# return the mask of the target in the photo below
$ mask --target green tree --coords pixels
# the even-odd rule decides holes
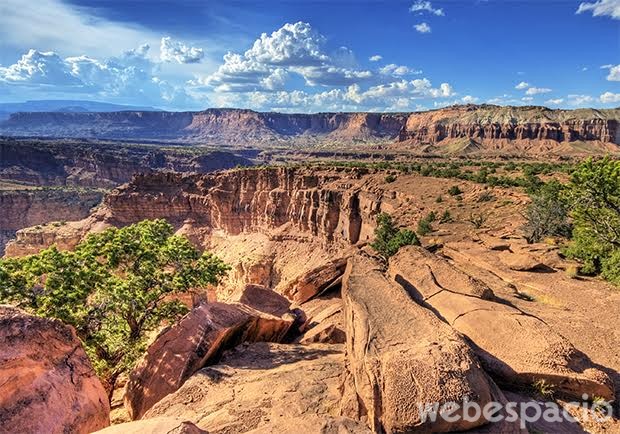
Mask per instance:
[[[538,189],[530,195],[531,201],[524,214],[526,221],[522,228],[524,236],[529,243],[539,242],[546,237],[556,236],[565,237],[569,237],[571,233],[571,227],[568,221],[569,205],[564,196],[564,186],[557,181],[553,180],[538,187]]]
[[[375,230],[375,238],[374,242],[370,244],[380,255],[387,259],[397,253],[400,247],[407,245],[421,245],[415,232],[408,229],[397,229],[391,217],[388,213],[382,213],[377,216],[377,226]]]
[[[0,302],[13,304],[41,316],[56,318],[75,327],[97,372],[111,396],[118,376],[131,369],[145,350],[147,335],[167,321],[174,321],[187,311],[186,307],[173,296],[215,284],[227,273],[228,267],[219,259],[211,254],[198,252],[185,237],[174,235],[172,226],[164,220],[145,221],[119,229],[111,228],[99,234],[91,234],[72,251],[62,252],[52,247],[29,257],[4,259],[0,261]]]
[[[573,240],[566,251],[567,255],[583,262],[582,272],[589,274],[601,273],[602,277],[620,286],[620,162],[606,158],[599,161],[589,159],[579,165],[573,173],[569,184],[567,197],[570,202],[571,212],[574,227],[573,234]]]

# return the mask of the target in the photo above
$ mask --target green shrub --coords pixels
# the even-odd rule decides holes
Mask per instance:
[[[375,240],[370,244],[373,249],[386,259],[396,254],[401,247],[408,245],[420,245],[419,239],[413,231],[406,229],[397,229],[391,217],[388,213],[382,213],[377,216],[377,226],[375,230]]]
[[[445,210],[441,217],[440,218],[440,223],[448,223],[453,221],[453,219],[449,210]]]
[[[563,192],[564,188],[558,181],[552,181],[538,188],[536,192],[531,195],[531,202],[526,209],[524,216],[527,222],[522,226],[522,230],[528,243],[538,242],[547,237],[555,236],[570,237],[571,229],[568,219],[569,205],[563,198]]]
[[[461,189],[460,189],[458,185],[455,185],[449,188],[451,189],[448,190],[448,194],[452,196],[457,196],[463,193]]]
[[[443,198],[440,194],[438,197],[437,195],[435,202],[437,203],[441,203],[443,202]]]
[[[488,191],[485,191],[479,195],[477,199],[477,202],[487,202],[492,201],[496,198],[495,197],[492,193]]]
[[[583,265],[580,271],[584,274],[600,274],[604,278],[615,284],[620,285],[620,162],[606,158],[599,161],[587,160],[578,166],[572,175],[567,191],[570,209],[570,215],[573,221],[573,240],[565,252],[569,257],[582,261]]]
[[[396,181],[396,176],[392,174],[388,174],[385,178],[385,182],[388,183],[392,183]]]
[[[418,222],[417,229],[418,234],[423,236],[433,232],[432,224],[436,219],[436,215],[434,211],[432,211],[424,217]]]
[[[29,257],[0,259],[0,303],[10,303],[43,317],[55,318],[73,326],[82,341],[97,373],[106,387],[110,398],[119,375],[130,370],[145,351],[148,336],[165,321],[173,321],[188,311],[181,302],[175,300],[173,296],[218,283],[229,269],[222,261],[208,253],[199,253],[185,237],[174,235],[172,226],[164,220],[146,221],[119,229],[111,228],[97,234],[91,234],[72,251],[59,251],[54,246]]]
[[[468,220],[474,227],[474,228],[478,229],[482,228],[488,219],[488,215],[483,213],[471,213],[468,219]]]

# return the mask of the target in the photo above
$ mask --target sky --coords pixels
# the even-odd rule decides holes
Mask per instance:
[[[200,110],[212,107],[234,107],[268,111],[297,112],[343,111],[414,111],[434,109],[454,104],[485,103],[504,105],[542,105],[553,108],[620,107],[620,0],[573,1],[569,0],[311,0],[243,0],[98,0],[1,0],[0,5],[0,103],[40,99],[73,99],[156,107],[171,110]]]

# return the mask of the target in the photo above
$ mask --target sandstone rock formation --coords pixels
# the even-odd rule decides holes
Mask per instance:
[[[210,303],[201,305],[195,308],[177,323],[161,332],[157,338],[149,347],[145,356],[131,373],[126,388],[125,405],[132,419],[139,419],[150,408],[165,396],[177,390],[193,374],[206,365],[215,361],[225,349],[233,347],[241,342],[273,341],[278,342],[282,340],[293,323],[294,317],[282,318],[263,313],[241,304]]]
[[[162,417],[156,417],[137,421],[129,422],[111,426],[96,432],[99,434],[208,434],[207,432],[199,428],[192,423],[182,419]]]
[[[342,300],[339,295],[334,295],[324,298],[316,298],[300,306],[306,316],[306,321],[300,329],[304,332],[298,341],[303,344],[316,343],[333,343],[344,344],[346,340]]]
[[[300,276],[294,281],[290,283],[288,287],[284,290],[284,295],[295,302],[299,303],[303,303],[318,295],[332,286],[339,282],[344,272],[347,262],[347,258],[340,258],[331,261]]]
[[[13,135],[73,137],[165,139],[223,145],[251,145],[262,147],[277,145],[318,145],[331,147],[383,143],[398,141],[404,144],[414,144],[421,150],[425,149],[420,145],[435,145],[460,139],[469,139],[478,150],[491,150],[501,146],[506,150],[540,153],[549,150],[561,151],[559,144],[578,141],[591,142],[595,148],[603,144],[620,144],[619,109],[599,110],[588,109],[572,110],[553,110],[542,107],[519,107],[469,104],[424,112],[404,113],[328,113],[306,114],[265,113],[235,109],[211,109],[194,113],[142,112],[79,113],[16,113],[0,124],[0,134]],[[459,148],[455,151],[472,151]]]
[[[473,421],[460,420],[450,423],[440,417],[435,421],[423,420],[417,405],[430,403],[462,402],[466,399],[476,402],[482,406],[495,399],[490,381],[479,365],[474,354],[458,333],[427,310],[414,302],[401,287],[387,279],[374,261],[359,255],[350,258],[343,281],[343,295],[347,331],[347,367],[352,376],[355,390],[360,404],[367,413],[370,426],[376,432],[396,433],[417,431],[436,432],[458,431],[477,427],[488,422],[482,417]]]
[[[109,407],[107,395],[95,373],[74,330],[58,321],[31,316],[13,307],[0,306],[0,431],[10,433],[88,433],[109,426]]]
[[[191,377],[179,390],[163,399],[145,414],[145,418],[165,416],[187,418],[201,428],[210,432],[225,433],[299,433],[320,434],[371,433],[364,425],[347,418],[338,416],[340,401],[340,377],[343,370],[343,357],[342,345],[287,345],[268,343],[257,343],[248,345],[242,345],[226,353],[218,364],[203,369]]]
[[[482,282],[457,269],[445,260],[419,247],[410,246],[402,249],[390,260],[390,273],[396,281],[408,289],[412,296],[431,309],[448,324],[469,338],[475,345],[477,353],[485,368],[500,384],[517,385],[528,387],[538,381],[544,381],[557,391],[578,399],[585,393],[591,397],[598,396],[610,400],[614,400],[614,390],[611,381],[607,375],[594,367],[587,357],[576,350],[573,345],[537,317],[529,315],[507,304],[491,300],[493,294]]]
[[[57,225],[64,225],[66,221],[80,220],[87,217],[92,208],[101,202],[104,194],[100,191],[50,190],[24,189],[22,190],[0,190],[0,258],[4,253],[4,249],[6,242],[13,238],[18,230],[32,226],[58,221]]]

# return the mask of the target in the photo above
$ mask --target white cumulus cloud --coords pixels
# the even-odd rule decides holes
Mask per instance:
[[[406,66],[393,64],[389,64],[384,66],[379,69],[380,74],[387,75],[398,76],[402,76],[412,74],[420,74],[422,71],[412,69]]]
[[[204,58],[204,52],[202,49],[194,47],[190,47],[180,42],[172,40],[172,37],[162,37],[160,44],[160,59],[164,62],[176,62],[181,64],[194,63],[198,63]]]
[[[414,25],[415,30],[419,32],[420,33],[430,33],[432,30],[430,26],[425,22],[424,22]]]
[[[608,82],[609,81],[620,81],[620,64],[616,65],[605,65],[600,68],[609,69],[609,73],[607,77]]]
[[[422,0],[416,0],[409,9],[412,12],[416,12],[423,13],[427,12],[434,15],[439,16],[444,16],[445,14],[442,8],[434,8],[431,2]]]
[[[581,2],[576,12],[578,14],[585,12],[591,12],[593,16],[608,16],[614,19],[620,19],[620,0],[600,0],[593,2]]]
[[[417,30],[418,32],[423,33],[430,33],[431,31],[431,26],[430,26],[426,23],[421,23],[419,24],[414,24],[413,28]]]
[[[522,90],[526,89],[530,86],[528,82],[523,81],[521,82],[515,86],[515,89]]]
[[[369,57],[369,61],[373,62],[377,62],[383,59],[384,58],[380,55],[376,54]]]
[[[527,89],[526,94],[527,95],[536,95],[541,94],[548,93],[552,91],[552,89],[548,88],[543,88],[531,87]]]
[[[544,102],[547,104],[554,105],[559,105],[563,103],[564,101],[564,99],[562,98],[558,98],[556,99],[550,99]]]
[[[568,102],[570,105],[577,106],[582,106],[591,104],[594,100],[593,96],[588,95],[578,94],[570,94],[572,95],[568,95]]]
[[[603,104],[620,103],[620,93],[604,92],[606,93],[601,94],[599,98],[599,99]]]

